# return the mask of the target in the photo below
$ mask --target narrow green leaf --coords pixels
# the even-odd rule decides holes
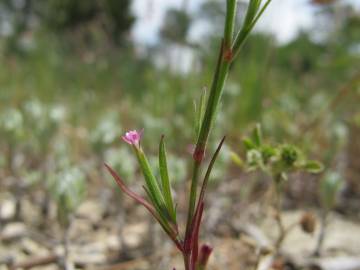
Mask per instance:
[[[273,0],[267,0],[260,10],[257,14],[255,18],[253,20],[249,30],[251,31],[252,29],[255,25],[259,19],[265,11],[271,2]],[[259,3],[259,7],[260,9],[260,4],[262,3]]]
[[[164,205],[159,205],[156,200],[156,199],[150,191],[146,186],[143,186],[144,189],[146,193],[154,207],[156,211],[160,217],[162,221],[166,224],[169,229],[170,227],[167,221],[171,220],[171,217],[170,217],[166,208]]]
[[[227,0],[227,13],[226,17],[224,33],[224,37],[225,49],[230,49],[233,40],[235,21],[236,13],[236,9],[237,1],[235,0]]]
[[[174,223],[176,223],[176,214],[173,202],[173,198],[172,198],[170,182],[168,172],[167,160],[166,155],[166,149],[164,140],[164,136],[162,136],[160,141],[159,150],[159,167],[161,179],[163,195],[165,200],[166,207]]]
[[[197,106],[195,102],[195,106],[196,118],[195,124],[196,138],[200,137],[199,136],[201,125],[204,116],[206,105],[206,88],[204,88],[201,94],[200,99]]]
[[[200,204],[204,199],[205,193],[207,186],[211,173],[212,169],[220,151],[225,140],[225,137],[223,137],[218,146],[214,154],[213,155],[211,160],[208,166],[202,185],[199,197],[199,201],[198,204]]]
[[[165,207],[165,202],[159,186],[159,184],[151,170],[149,163],[143,151],[140,149],[134,146],[134,149],[145,180],[146,186],[148,188],[149,194],[151,194],[156,205]]]
[[[244,162],[240,156],[234,152],[231,152],[230,155],[231,160],[238,166],[241,168],[245,167],[244,166]]]
[[[248,28],[250,27],[252,22],[254,19],[259,8],[259,6],[261,2],[260,0],[250,0],[250,2],[248,6],[244,22],[244,28]]]
[[[262,133],[260,124],[256,124],[256,126],[253,131],[252,136],[252,140],[258,148],[259,147],[260,147],[262,143]]]
[[[314,173],[318,173],[322,172],[324,168],[323,164],[317,161],[313,160],[309,160],[308,162],[307,160],[304,166],[304,168],[307,172]]]
[[[243,141],[244,147],[245,145],[246,150],[251,150],[256,148],[256,146],[253,141],[249,138],[244,138]]]
[[[244,23],[244,26],[241,28],[236,36],[233,46],[233,50],[234,58],[238,55],[245,41],[261,16],[269,5],[272,0],[267,0],[264,5],[260,8],[260,4],[259,2],[258,10],[257,14],[253,15],[252,13],[254,8],[253,6],[249,14],[247,13]]]

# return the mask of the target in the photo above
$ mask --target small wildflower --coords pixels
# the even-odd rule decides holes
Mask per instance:
[[[131,145],[140,146],[140,142],[142,134],[142,131],[139,131],[141,132],[134,130],[126,132],[124,136],[122,136],[122,139],[127,143]]]

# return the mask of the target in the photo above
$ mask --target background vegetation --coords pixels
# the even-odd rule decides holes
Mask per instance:
[[[131,11],[131,0],[31,1],[0,0],[0,23],[2,34],[0,41],[0,183],[1,230],[9,221],[22,220],[32,228],[45,227],[52,232],[49,224],[57,218],[63,228],[67,227],[69,213],[74,213],[82,201],[93,200],[101,201],[104,194],[108,194],[108,211],[116,217],[123,202],[102,166],[104,161],[114,165],[125,179],[135,185],[139,174],[127,147],[118,139],[128,129],[145,128],[143,146],[150,152],[156,153],[158,140],[162,134],[166,134],[172,174],[179,183],[178,197],[183,196],[183,184],[189,176],[184,173],[188,164],[182,158],[188,156],[194,136],[194,101],[199,99],[202,88],[210,84],[215,59],[212,52],[218,39],[216,26],[223,17],[223,5],[216,1],[207,1],[197,13],[190,13],[183,9],[168,10],[160,32],[161,38],[155,46],[144,48],[131,39],[130,31],[136,20]],[[295,143],[311,157],[322,161],[326,167],[325,174],[314,177],[296,177],[286,191],[287,207],[321,207],[317,192],[319,184],[327,172],[336,173],[344,182],[337,208],[340,212],[359,217],[360,187],[360,165],[358,157],[360,153],[360,12],[342,2],[312,1],[317,8],[317,22],[312,30],[302,32],[288,44],[280,44],[269,34],[258,32],[250,37],[237,63],[233,65],[218,119],[217,138],[226,133],[228,138],[215,171],[212,190],[231,184],[239,195],[230,197],[234,201],[252,201],[262,186],[253,185],[247,198],[243,190],[228,179],[238,179],[239,183],[248,183],[253,176],[247,175],[233,163],[231,151],[243,153],[242,139],[257,123],[261,123],[267,136],[275,141]],[[205,36],[200,44],[188,40],[189,28],[200,19],[216,29]],[[191,65],[184,71],[181,67],[183,53],[188,51],[192,54]],[[34,220],[26,216],[27,201],[42,218]],[[15,209],[9,218],[3,212],[8,201],[15,203]]]

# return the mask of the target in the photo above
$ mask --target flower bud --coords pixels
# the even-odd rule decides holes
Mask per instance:
[[[200,269],[206,269],[207,264],[210,256],[213,250],[214,249],[210,246],[206,244],[205,244],[201,246],[200,252],[198,260],[198,264]]]

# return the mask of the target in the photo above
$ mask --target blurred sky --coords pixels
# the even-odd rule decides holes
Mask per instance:
[[[316,15],[316,9],[309,5],[310,0],[273,0],[265,14],[258,24],[257,29],[263,31],[269,31],[275,34],[279,42],[286,43],[296,36],[299,30],[306,28],[311,28],[313,22]],[[133,30],[133,35],[136,41],[141,43],[152,44],[156,42],[158,31],[167,8],[172,7],[181,7],[183,0],[134,0],[134,12],[138,19]],[[187,0],[189,11],[196,11],[205,0]],[[201,25],[192,30],[191,36],[195,38],[205,30]],[[360,0],[338,0],[351,3],[358,8],[360,8]],[[219,0],[225,2],[226,0]]]

